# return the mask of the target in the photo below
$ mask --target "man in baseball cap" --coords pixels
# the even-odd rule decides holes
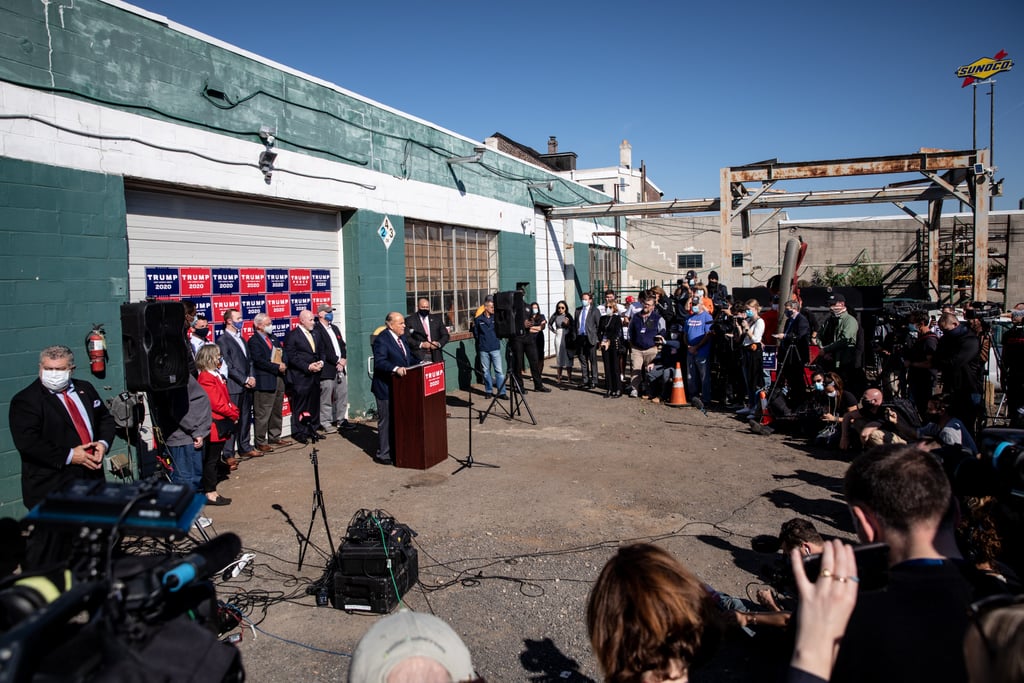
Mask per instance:
[[[476,677],[468,649],[453,629],[441,619],[432,615],[404,610],[382,619],[372,626],[360,640],[352,657],[348,679],[349,683],[459,683],[482,680]]]

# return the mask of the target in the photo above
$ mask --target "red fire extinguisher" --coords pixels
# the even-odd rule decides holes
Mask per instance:
[[[100,375],[105,372],[105,368],[107,356],[107,345],[105,336],[105,332],[101,324],[94,324],[92,330],[86,337],[85,342],[90,363],[91,372],[95,375]]]

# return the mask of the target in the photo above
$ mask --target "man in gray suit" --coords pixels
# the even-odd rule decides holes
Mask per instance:
[[[234,433],[227,438],[223,452],[224,459],[235,456],[254,457],[262,456],[263,452],[253,448],[250,439],[250,430],[255,382],[247,345],[241,334],[243,322],[241,313],[236,309],[229,309],[224,312],[225,331],[217,341],[228,370],[227,385],[231,400],[239,409],[240,416]]]
[[[576,316],[575,320],[577,345],[576,351],[581,367],[581,389],[593,389],[596,385],[597,364],[596,353],[598,342],[598,322],[600,314],[593,305],[593,295],[589,292],[584,292],[581,297],[582,305],[576,309]]]

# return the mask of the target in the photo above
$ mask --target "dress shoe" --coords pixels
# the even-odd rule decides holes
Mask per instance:
[[[356,429],[356,425],[352,424],[347,420],[343,420],[338,426],[338,431],[348,431]]]
[[[538,392],[545,393],[549,393],[553,390],[543,385],[536,385],[534,390]]]
[[[238,469],[238,460],[234,457],[228,457],[223,461],[230,471],[234,471]]]
[[[258,444],[255,448],[260,451],[264,453],[268,453],[273,451],[273,449],[270,445],[266,444]]]
[[[309,439],[305,437],[302,437],[296,436],[294,440],[297,444],[298,443],[302,445],[306,445],[309,443]]]
[[[619,391],[614,391],[616,392],[612,392],[611,397],[612,398],[621,398],[623,394]]]
[[[264,455],[261,451],[255,449],[251,449],[251,450],[243,452],[238,453],[239,456],[248,458],[261,457]]]
[[[386,458],[380,458],[374,455],[373,460],[376,464],[392,466],[394,462],[390,457]]]
[[[232,499],[222,496],[218,495],[217,497],[212,499],[207,497],[206,505],[219,506],[225,506],[231,504]]]
[[[287,439],[275,439],[268,442],[274,446],[284,446],[293,445],[294,441]]]

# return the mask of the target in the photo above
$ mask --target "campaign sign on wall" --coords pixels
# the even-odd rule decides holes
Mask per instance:
[[[289,269],[289,274],[290,292],[309,292],[311,288],[311,271],[308,269]]]
[[[289,318],[276,318],[271,321],[273,334],[279,338],[283,339],[292,328],[291,323]]]
[[[146,296],[159,299],[188,299],[196,303],[197,312],[218,325],[215,335],[219,335],[224,312],[231,308],[241,310],[244,320],[251,321],[258,313],[265,311],[275,322],[275,330],[278,323],[285,322],[291,327],[278,329],[281,336],[297,323],[297,315],[304,309],[315,311],[320,304],[331,304],[331,275],[329,269],[315,269],[203,267],[186,266],[178,267],[145,267]]]
[[[331,278],[330,271],[325,269],[314,269],[310,271],[311,279],[311,288],[312,292],[330,292],[331,288]]]
[[[266,300],[265,295],[259,294],[253,295],[249,294],[241,295],[240,302],[240,310],[244,320],[252,320],[257,315],[265,310],[266,306]]]
[[[311,297],[310,293],[290,293],[291,309],[291,316],[298,316],[302,310],[309,310],[311,303]]]
[[[331,305],[331,296],[330,292],[313,292],[311,295],[310,310],[315,313],[316,313],[318,306],[322,304]]]
[[[179,286],[180,280],[179,268],[161,267],[146,267],[146,285],[147,289],[146,296],[159,298],[168,297],[180,297],[180,292]]]
[[[190,299],[195,304],[197,316],[202,316],[208,320],[210,320],[212,315],[212,299],[209,297],[198,297]]]
[[[223,317],[225,312],[230,309],[240,309],[241,304],[239,295],[227,295],[225,296],[216,296],[212,298],[213,306],[212,315],[213,313],[213,319],[219,322],[223,322]]]
[[[211,268],[184,267],[180,269],[180,293],[183,298],[189,298],[195,296],[208,296],[212,294],[211,277]]]
[[[273,293],[288,292],[290,288],[289,270],[285,269],[266,269],[265,273],[266,277],[266,293]]]
[[[285,293],[283,294],[268,294],[265,296],[267,312],[274,319],[291,317],[291,299],[289,294]]]
[[[264,268],[240,268],[239,273],[240,287],[239,292],[242,294],[256,294],[266,292],[266,273]]]
[[[214,295],[232,294],[236,294],[240,293],[239,280],[239,270],[236,268],[212,268],[212,291]]]

